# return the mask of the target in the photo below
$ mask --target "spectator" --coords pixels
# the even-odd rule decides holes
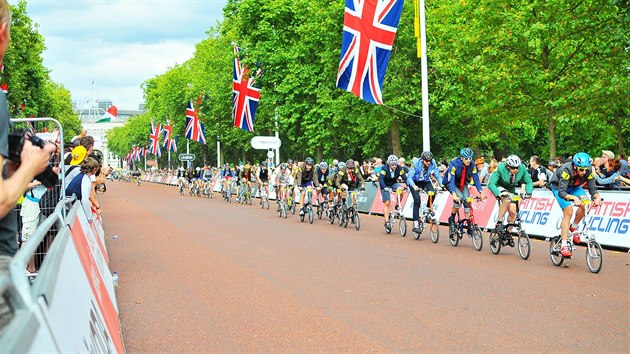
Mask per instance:
[[[10,124],[7,99],[5,92],[0,92],[0,165],[2,169],[2,178],[0,178],[0,274],[9,274],[9,264],[11,259],[17,251],[17,216],[14,212],[14,208],[35,176],[45,170],[48,165],[50,154],[54,152],[54,145],[47,143],[43,149],[33,144],[26,138],[21,148],[19,165],[12,161],[6,160],[9,156],[8,136]],[[0,0],[0,67],[2,64],[2,60],[10,42],[10,35],[11,13],[9,3],[5,0]],[[12,314],[3,297],[0,296],[0,330],[12,319]]]
[[[485,157],[481,157],[475,160],[475,165],[477,169],[477,173],[478,173],[481,183],[487,183],[483,181],[485,180],[485,178],[488,174],[488,165],[485,160]]]
[[[551,159],[548,164],[548,168],[553,174],[557,168],[558,168],[559,164],[557,159]]]
[[[70,196],[74,195],[81,203],[89,222],[93,222],[90,199],[90,193],[92,190],[92,182],[90,177],[96,172],[99,167],[98,163],[95,159],[88,157],[81,163],[79,172],[66,187],[66,195]],[[100,207],[97,203],[94,207],[98,211],[100,211]]]
[[[83,137],[87,136],[87,130],[83,128],[79,135],[72,137],[70,145],[73,147],[75,147],[82,144],[80,142]]]
[[[498,166],[499,163],[498,162],[496,159],[492,159],[488,166],[488,173],[485,178],[483,182],[482,180],[481,183],[488,183],[492,175],[496,170]]]
[[[624,155],[620,153],[618,156],[618,160],[620,164],[620,171],[621,176],[628,176],[629,173],[628,168],[628,160],[626,160]]]
[[[87,151],[84,147],[79,145],[73,149],[70,156],[71,158],[67,163],[68,166],[65,172],[64,183],[67,187],[70,183],[74,178],[74,177],[80,173],[80,168],[72,166],[79,166],[83,162],[87,155]]]
[[[551,177],[552,173],[545,168],[545,167],[541,165],[541,160],[539,156],[533,155],[530,159],[529,164],[530,162],[530,175],[532,179],[534,187],[545,187],[548,181]]]
[[[600,166],[594,166],[595,173],[595,177],[597,184],[605,187],[606,188],[610,188],[619,187],[621,183],[619,178],[621,175],[619,172],[620,168],[620,164],[617,160],[609,158],[605,167],[606,173],[602,172]]]
[[[368,180],[372,173],[372,165],[370,160],[364,160],[362,165],[359,169],[362,176],[364,180]]]

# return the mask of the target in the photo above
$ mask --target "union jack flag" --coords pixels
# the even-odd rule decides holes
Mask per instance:
[[[171,139],[170,138],[167,144],[166,147],[168,150],[169,151],[177,152],[177,139],[175,138]]]
[[[386,71],[402,10],[404,0],[345,0],[344,27],[342,41],[342,47],[337,78],[337,87],[351,92],[358,97],[366,101],[377,104],[382,104],[382,88]]]
[[[160,138],[159,136],[161,132],[161,123],[157,123],[157,128],[152,121],[151,132],[151,133],[149,137],[150,139],[149,153],[153,154],[156,156],[161,156],[161,152],[160,143],[159,145]]]
[[[173,127],[171,124],[170,119],[169,121],[169,125],[164,125],[163,127],[164,137],[164,141],[163,146],[165,147],[170,143],[168,142],[172,139],[173,131]]]
[[[192,102],[190,100],[186,109],[186,118],[187,122],[185,135],[187,139],[193,140],[201,143],[206,144],[206,140],[204,132],[205,127],[201,122],[196,111],[195,112]]]
[[[233,121],[233,125],[244,130],[254,132],[254,119],[260,97],[260,88],[254,87],[255,80],[260,76],[261,70],[257,71],[254,78],[249,76],[250,68],[243,68],[238,57],[240,47],[234,45],[234,53],[233,90],[233,107],[232,111]]]

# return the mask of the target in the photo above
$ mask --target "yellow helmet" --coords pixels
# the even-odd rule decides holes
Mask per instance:
[[[250,169],[251,168],[250,164],[246,164],[245,167],[245,169]]]

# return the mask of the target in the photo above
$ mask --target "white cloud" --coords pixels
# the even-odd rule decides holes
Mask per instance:
[[[136,109],[143,100],[140,85],[146,80],[163,73],[169,68],[182,63],[192,57],[196,44],[207,36],[205,32],[221,19],[223,7],[228,0],[167,0],[63,0],[59,1],[29,0],[27,7],[28,14],[39,27],[39,31],[45,38],[47,49],[43,54],[45,66],[52,71],[51,78],[71,91],[73,100],[81,107],[93,96],[91,82],[95,80],[96,98],[109,99],[121,109]],[[15,4],[18,0],[9,2]]]

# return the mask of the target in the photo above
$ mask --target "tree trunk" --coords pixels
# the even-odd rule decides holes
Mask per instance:
[[[616,132],[618,143],[619,150],[619,154],[620,154],[626,158],[627,156],[625,153],[624,149],[622,132],[621,117],[625,114],[622,112],[618,111],[614,116],[614,125]]]
[[[402,155],[402,151],[400,139],[400,130],[399,123],[397,119],[394,119],[391,124],[389,131],[390,137],[390,142],[393,152],[394,155],[400,156]]]
[[[323,160],[323,147],[319,146],[317,149],[317,158],[316,162],[318,162]]]
[[[550,107],[548,111],[549,133],[549,137],[550,159],[556,158],[557,149],[556,130],[556,122],[554,117],[555,115],[555,109]]]

